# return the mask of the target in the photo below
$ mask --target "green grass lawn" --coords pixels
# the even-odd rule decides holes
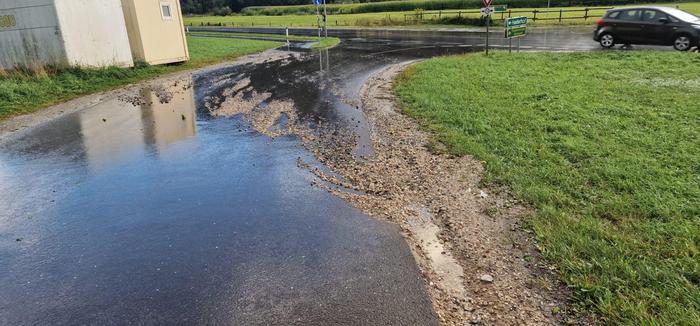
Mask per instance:
[[[414,11],[396,12],[381,12],[350,14],[330,15],[328,19],[329,27],[369,27],[376,26],[443,27],[450,23],[449,18],[463,17],[478,18],[480,14],[469,8],[470,13],[451,10],[440,13],[436,11],[424,12],[422,21],[411,21],[412,15],[407,22],[404,14],[414,14]],[[313,27],[317,25],[316,15],[253,16],[236,15],[232,16],[194,16],[185,18],[185,24],[194,26],[222,24],[226,26],[243,27]],[[604,14],[606,10],[594,10],[589,12],[590,19],[564,19],[561,23],[557,20],[539,20],[529,22],[533,26],[570,25],[594,25],[596,20]],[[695,14],[700,14],[700,2],[689,2],[687,3],[661,3],[656,5],[677,7]],[[531,11],[526,13],[513,13],[513,16],[526,16],[533,18],[532,10],[547,10],[543,8],[519,8],[514,10],[520,10]],[[538,18],[559,18],[559,12],[550,12],[546,13],[537,13]],[[563,12],[561,17],[582,17],[584,12]],[[553,8],[552,10],[582,9],[585,7],[565,7],[563,8]],[[497,23],[501,22],[502,14],[495,14],[493,18]],[[447,27],[454,27],[459,25],[451,24]]]
[[[191,58],[190,62],[183,64],[154,66],[138,65],[133,68],[122,68],[88,69],[75,68],[49,69],[45,72],[34,73],[26,72],[22,73],[16,72],[0,75],[0,120],[19,114],[29,113],[45,107],[87,94],[116,88],[124,85],[149,79],[161,75],[178,71],[197,68],[222,61],[234,59],[242,55],[255,53],[282,45],[280,42],[218,38],[206,38],[188,37],[188,41]]]
[[[530,220],[544,257],[557,265],[564,281],[575,290],[575,300],[580,305],[594,308],[606,324],[645,325],[698,325],[700,320],[700,56],[690,53],[613,51],[589,53],[545,53],[509,54],[500,52],[487,56],[476,54],[433,59],[417,64],[402,75],[395,89],[406,112],[416,118],[456,155],[470,154],[486,162],[485,184],[504,184],[510,186],[515,196],[534,207]]]

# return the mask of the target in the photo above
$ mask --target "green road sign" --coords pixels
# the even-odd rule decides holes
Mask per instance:
[[[507,28],[506,31],[506,38],[513,38],[525,36],[527,33],[527,27],[525,26],[520,26],[518,27]]]
[[[525,36],[527,33],[527,23],[528,19],[524,15],[519,17],[507,18],[505,21],[505,38],[512,38]]]
[[[494,10],[494,12],[498,13],[505,12],[506,12],[507,8],[507,5],[495,5],[497,6],[493,6]]]
[[[505,19],[505,24],[507,28],[514,27],[524,26],[528,23],[528,18],[524,16],[509,18]]]

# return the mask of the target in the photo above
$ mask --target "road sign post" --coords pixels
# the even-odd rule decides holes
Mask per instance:
[[[508,18],[505,21],[505,38],[509,38],[509,53],[512,52],[512,38],[518,38],[518,53],[520,46],[520,37],[527,35],[527,26],[528,18],[524,16]]]
[[[481,13],[482,17],[485,17],[486,21],[486,35],[485,52],[487,56],[489,52],[489,37],[490,17],[493,11],[493,9],[491,6],[493,0],[483,0],[483,2],[484,8],[481,9]]]

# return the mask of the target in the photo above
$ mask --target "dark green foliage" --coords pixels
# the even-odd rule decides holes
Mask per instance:
[[[209,14],[220,15],[226,12],[226,8],[234,12],[240,12],[242,8],[253,6],[275,6],[298,5],[308,5],[313,3],[312,0],[180,0],[183,12],[186,14]],[[345,0],[327,0],[327,3],[360,3],[381,1],[383,0],[363,0],[359,1]]]
[[[482,0],[408,0],[404,1],[387,1],[359,4],[353,4],[349,5],[339,4],[329,5],[327,9],[329,14],[345,14],[379,12],[411,11],[416,9],[433,10],[462,9],[475,9],[483,6]],[[259,4],[258,5],[244,8],[241,13],[247,15],[278,15],[301,14],[315,14],[315,9],[314,5],[292,6],[293,1],[291,1],[288,6],[280,6],[276,7],[272,6],[266,7]],[[637,3],[639,1],[631,0],[596,0],[592,1],[586,0],[551,0],[549,4],[553,7],[576,6],[587,6],[620,5]],[[536,8],[547,7],[548,0],[502,0],[497,3],[507,5],[511,8]],[[649,2],[672,2],[672,0],[650,0]]]

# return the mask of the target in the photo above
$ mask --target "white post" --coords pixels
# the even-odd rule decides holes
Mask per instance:
[[[327,28],[327,22],[328,18],[327,17],[326,0],[323,0],[324,12],[323,16],[324,18],[324,29],[325,37],[328,37]]]
[[[320,44],[321,33],[320,16],[319,7],[320,6],[316,5],[317,24],[318,34],[319,42]]]

